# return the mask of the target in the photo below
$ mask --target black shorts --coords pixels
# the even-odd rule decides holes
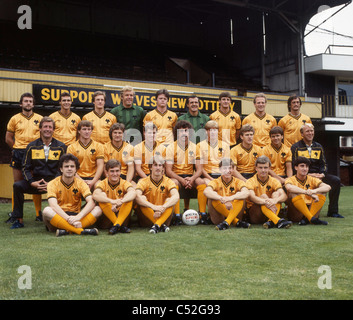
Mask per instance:
[[[221,173],[208,173],[208,175],[214,179],[216,179],[220,177],[221,175]]]
[[[81,177],[81,179],[86,180],[93,180],[93,177]]]
[[[255,175],[255,171],[254,173],[241,173],[241,174],[245,179],[249,179]]]
[[[26,149],[13,149],[12,152],[12,156],[10,166],[11,167],[15,169],[22,170],[23,156],[24,158]]]
[[[79,213],[76,212],[66,211],[65,213],[70,216],[75,216]]]
[[[186,189],[182,186],[180,186],[179,191],[180,198],[183,199],[197,198],[197,190],[195,188],[191,189]],[[178,175],[183,178],[190,177],[193,175],[184,174]]]

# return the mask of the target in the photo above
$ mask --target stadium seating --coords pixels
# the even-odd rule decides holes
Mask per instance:
[[[25,38],[21,39],[22,33],[19,33],[19,41],[12,41],[8,33],[3,33],[7,46],[0,47],[0,68],[39,71],[113,78],[135,80],[187,84],[187,79],[182,83],[166,66],[166,61],[171,57],[187,59],[209,74],[215,80],[202,83],[193,83],[197,85],[222,87],[232,89],[246,88],[248,90],[258,90],[258,84],[247,79],[237,70],[211,53],[192,47],[179,46],[166,43],[152,42],[136,39],[116,38],[104,35],[95,35],[73,31],[69,37],[66,33],[65,38],[57,30],[38,30],[38,37],[32,35],[31,40]],[[39,39],[44,37],[48,40],[43,44]],[[0,30],[5,27],[0,24]],[[78,38],[80,45],[77,44]]]

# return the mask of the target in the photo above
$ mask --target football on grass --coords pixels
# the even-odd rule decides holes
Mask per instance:
[[[182,218],[183,223],[186,225],[194,226],[194,225],[198,224],[200,218],[199,217],[199,213],[195,210],[191,209],[188,209],[183,213]]]

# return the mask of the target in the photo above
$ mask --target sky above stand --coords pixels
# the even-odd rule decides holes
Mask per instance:
[[[305,35],[316,26],[320,25],[320,27],[308,35],[304,37],[305,43],[306,55],[311,56],[317,54],[324,53],[329,45],[334,45],[337,47],[331,47],[331,53],[338,54],[346,54],[353,55],[353,2],[329,19],[328,18],[344,6],[344,5],[339,6],[328,9],[317,14],[311,19],[305,30]],[[352,46],[349,48],[337,46]],[[320,24],[327,19],[328,19],[326,22],[321,25]]]

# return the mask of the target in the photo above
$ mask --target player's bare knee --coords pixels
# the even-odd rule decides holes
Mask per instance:
[[[52,208],[48,206],[49,207],[45,207],[42,212],[43,219],[50,220],[53,218],[56,213],[55,212]]]

